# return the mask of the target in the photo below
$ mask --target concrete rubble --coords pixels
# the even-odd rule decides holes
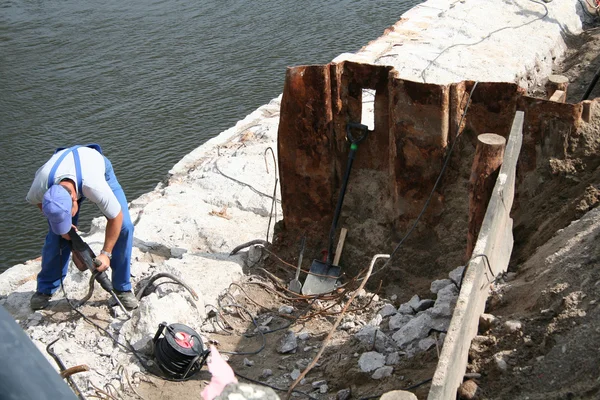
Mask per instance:
[[[414,295],[408,302],[402,304],[393,312],[385,312],[386,316],[381,322],[387,321],[387,329],[382,325],[376,326],[368,325],[361,328],[355,333],[355,338],[378,351],[364,353],[359,360],[359,367],[365,372],[370,372],[369,366],[373,364],[367,361],[373,358],[385,360],[384,364],[395,364],[399,362],[399,356],[412,357],[418,353],[426,351],[435,346],[442,347],[444,335],[450,322],[452,312],[458,296],[457,284],[452,280],[445,279],[436,281],[431,285],[437,292],[437,299],[420,299],[418,295]],[[452,271],[449,275],[460,281],[460,275],[465,268],[461,266]],[[441,290],[436,282],[448,282]],[[391,304],[387,303],[382,309],[390,310]],[[364,360],[363,356],[368,354]]]
[[[180,285],[171,283],[154,286],[128,320],[115,306],[105,329],[118,340],[147,355],[154,335],[161,322],[185,324],[200,333],[206,342],[216,328],[207,321],[207,315],[216,308],[218,295],[258,265],[263,255],[259,247],[253,246],[233,256],[228,255],[236,246],[254,239],[269,239],[282,213],[280,188],[275,186],[278,171],[268,150],[277,156],[277,136],[281,95],[255,111],[232,127],[188,154],[169,171],[168,178],[152,191],[131,201],[130,210],[135,229],[132,278],[137,290],[140,284],[157,273],[170,273],[180,278],[196,292],[198,299]],[[408,11],[397,24],[357,53],[340,55],[334,61],[345,60],[393,67],[403,79],[443,84],[468,79],[472,80],[514,82],[525,88],[543,80],[550,72],[554,58],[560,57],[565,48],[561,32],[579,33],[582,29],[578,1],[556,1],[548,3],[462,0],[458,2],[430,0]],[[28,300],[36,289],[35,275],[40,268],[39,258],[15,266],[0,275],[0,304],[10,312],[53,366],[57,367],[44,348],[57,338],[54,348],[66,365],[88,364],[90,372],[72,376],[81,387],[104,387],[108,384],[118,387],[124,376],[138,385],[143,367],[133,355],[81,319],[53,320],[55,312],[70,312],[62,291],[56,293],[48,310],[31,312]],[[360,369],[377,381],[393,375],[394,367],[403,357],[409,358],[435,347],[441,348],[457,297],[464,266],[458,267],[446,277],[431,282],[431,295],[424,299],[416,295],[398,306],[392,304],[396,299],[380,299],[370,317],[347,315],[338,329],[348,332],[371,350],[360,354],[357,362]],[[72,264],[64,283],[64,292],[69,299],[80,299],[87,293],[89,274],[80,272]],[[283,355],[302,349],[310,334],[290,331],[276,349]],[[100,249],[104,233],[104,219],[93,220],[91,230],[81,235],[97,253]],[[103,307],[109,295],[96,288],[95,303],[84,308],[90,319],[94,317],[93,307]],[[333,395],[325,380],[311,383],[322,398]],[[496,358],[498,369],[506,369],[511,355],[499,353]],[[417,398],[411,394],[399,391],[383,395],[387,399]],[[293,370],[289,376],[294,380],[311,359]],[[520,330],[521,322],[507,321],[505,329]],[[350,389],[337,390],[337,399],[350,398]],[[283,304],[278,312],[290,315],[295,309]],[[272,378],[274,370],[264,368],[262,376]]]

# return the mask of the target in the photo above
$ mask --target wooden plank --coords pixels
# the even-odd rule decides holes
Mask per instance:
[[[556,90],[549,99],[550,101],[564,103],[566,100],[566,92],[565,92],[561,90]]]

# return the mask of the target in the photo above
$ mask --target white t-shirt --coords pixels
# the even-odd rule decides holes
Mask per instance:
[[[115,218],[121,210],[120,204],[105,179],[105,163],[104,156],[94,149],[82,146],[77,149],[80,158],[81,170],[82,188],[76,187],[78,199],[84,196],[97,205],[102,213],[109,219]],[[29,203],[36,205],[42,203],[43,197],[48,188],[48,178],[51,170],[57,160],[66,149],[56,153],[41,167],[37,170],[34,180],[26,198]],[[54,184],[58,184],[62,180],[67,178],[72,180],[77,187],[76,167],[74,162],[73,151],[62,160],[55,173],[54,180]]]

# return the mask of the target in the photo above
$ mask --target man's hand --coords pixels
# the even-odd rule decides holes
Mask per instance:
[[[98,256],[97,254],[96,260],[100,261],[102,263],[101,265],[96,267],[96,269],[100,272],[106,271],[110,266],[110,260],[107,255],[103,254],[99,254]]]

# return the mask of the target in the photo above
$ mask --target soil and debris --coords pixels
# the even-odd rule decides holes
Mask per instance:
[[[478,378],[470,382],[472,398],[489,399],[600,399],[600,309],[598,299],[600,295],[599,231],[600,172],[599,168],[600,121],[597,115],[589,124],[583,123],[579,139],[573,138],[569,144],[569,153],[561,160],[548,160],[547,170],[541,175],[547,180],[533,207],[526,211],[515,210],[515,246],[508,274],[494,286],[486,308],[486,313],[480,320],[479,334],[473,342],[470,350],[468,372],[475,373]],[[569,77],[567,102],[574,103],[581,101],[600,66],[600,28],[594,26],[587,28],[582,35],[567,39],[569,47],[564,59],[555,66],[554,73]],[[600,87],[595,86],[588,99],[600,97]]]
[[[569,152],[563,160],[551,159],[540,175],[547,181],[533,208],[513,210],[515,221],[515,246],[509,272],[495,282],[478,333],[471,347],[466,381],[459,391],[461,399],[591,399],[600,397],[600,271],[599,267],[600,231],[599,212],[596,208],[600,199],[599,159],[600,141],[600,117],[582,127],[580,140],[569,144]],[[451,306],[464,248],[463,238],[450,243],[456,248],[437,254],[430,254],[431,243],[407,242],[404,266],[395,266],[384,279],[374,279],[368,290],[359,293],[316,364],[294,389],[320,399],[376,398],[387,391],[410,388],[420,400],[426,398],[444,336],[443,326],[437,331],[428,326],[419,339],[401,348],[393,336],[418,314],[431,313],[440,298],[440,289],[450,292]],[[283,389],[289,388],[314,358],[352,291],[340,291],[337,296],[315,302],[296,298],[284,290],[294,274],[299,239],[280,235],[277,255],[263,250],[263,264],[252,268],[244,281],[232,287],[225,303],[240,305],[224,314],[221,321],[225,330],[211,334],[211,339],[219,343],[219,348],[250,354],[261,348],[261,330],[265,335],[265,348],[257,354],[230,355],[229,361],[236,372],[245,377]],[[569,77],[568,102],[579,102],[600,65],[600,28],[589,27],[582,35],[568,39],[569,49],[564,60],[555,66],[554,73]],[[174,399],[202,385],[199,381],[210,378],[202,372],[192,382],[172,383],[152,378],[150,383],[142,383],[138,391],[149,399]],[[449,240],[446,233],[465,231],[466,219],[452,218],[444,220],[433,236],[438,243]],[[465,215],[465,201],[457,200],[448,206],[455,215]],[[448,172],[468,176],[468,168],[459,167]],[[419,262],[432,267],[425,273],[414,266]],[[530,89],[530,95],[544,95],[543,87]],[[590,100],[600,95],[600,86],[591,93]],[[461,188],[452,188],[454,197],[461,197]],[[297,392],[292,397],[307,397]],[[278,392],[283,399],[286,392]]]

